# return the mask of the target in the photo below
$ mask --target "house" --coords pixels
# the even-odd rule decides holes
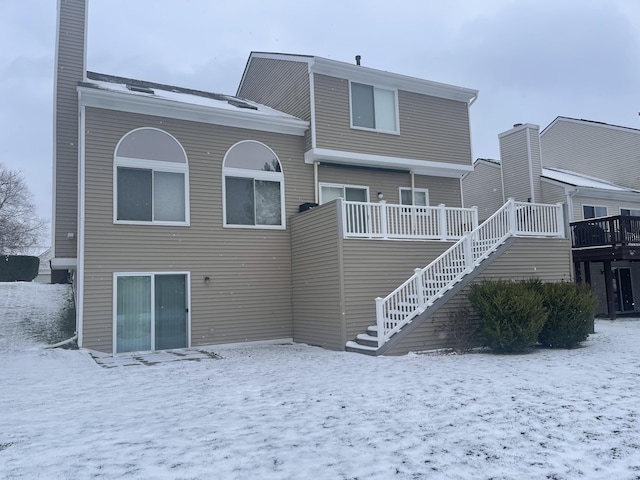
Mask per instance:
[[[537,125],[519,124],[499,135],[501,157],[500,161],[479,159],[474,164],[474,170],[462,179],[465,206],[469,201],[476,202],[481,218],[497,210],[496,203],[509,197],[525,201],[565,204],[572,231],[573,258],[576,280],[588,282],[600,300],[597,312],[615,318],[615,314],[640,311],[634,299],[640,298],[640,266],[635,260],[636,250],[640,255],[640,219],[635,219],[640,213],[640,165],[637,161],[637,153],[640,147],[640,130],[580,119],[558,117],[541,132]]]
[[[449,313],[464,303],[467,284],[483,278],[536,276],[555,281],[570,278],[570,245],[565,236],[561,209],[554,205],[528,206],[509,201],[491,223],[479,226],[476,209],[462,207],[461,176],[472,170],[469,111],[478,91],[312,56],[254,52],[250,55],[236,95],[224,95],[85,71],[86,0],[60,0],[57,49],[54,177],[54,274],[65,279],[70,271],[76,294],[78,343],[80,347],[107,354],[250,342],[303,342],[327,348],[377,354],[445,347],[452,342],[445,331]]]

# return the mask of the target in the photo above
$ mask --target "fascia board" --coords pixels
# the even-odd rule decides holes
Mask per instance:
[[[305,163],[311,164],[324,161],[339,164],[365,166],[410,171],[416,174],[453,178],[460,178],[466,173],[473,171],[472,165],[459,165],[433,161],[383,156],[325,149],[311,149],[305,153]]]
[[[396,89],[468,103],[473,102],[479,92],[475,90],[417,78],[345,63],[317,57],[310,63],[311,72],[369,84]]]
[[[187,104],[159,98],[152,98],[143,96],[79,86],[81,104],[85,106],[99,108],[165,117],[211,124],[278,133],[303,136],[309,126],[309,122],[303,120],[270,116],[266,115],[261,116],[241,111],[236,112],[228,109],[217,109],[199,105]]]

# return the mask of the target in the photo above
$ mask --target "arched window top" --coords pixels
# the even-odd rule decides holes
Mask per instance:
[[[274,152],[268,146],[256,141],[242,141],[232,146],[228,151],[225,157],[224,164],[225,167],[268,172],[282,172],[280,163]]]
[[[171,135],[161,130],[153,128],[140,128],[127,133],[120,141],[116,149],[116,157],[155,161],[170,162],[187,164],[187,158],[184,150],[178,141]]]

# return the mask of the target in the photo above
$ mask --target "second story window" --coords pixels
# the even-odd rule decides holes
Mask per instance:
[[[400,188],[400,204],[405,205],[428,206],[429,202],[428,189],[421,189],[417,188],[413,190],[410,188]]]
[[[153,128],[140,128],[127,133],[120,141],[116,147],[114,163],[115,191],[114,219],[116,223],[150,223],[187,225],[189,221],[188,188],[188,167],[186,154],[179,142],[171,135],[161,130]]]
[[[353,127],[363,128],[395,133],[398,133],[397,108],[396,93],[394,90],[384,89],[360,83],[350,82],[351,94],[351,123]]]

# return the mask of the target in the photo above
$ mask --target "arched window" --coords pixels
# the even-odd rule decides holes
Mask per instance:
[[[114,219],[116,223],[134,223],[189,224],[188,188],[188,165],[186,153],[178,141],[171,135],[161,130],[153,128],[140,128],[127,133],[120,141],[115,149],[114,170],[114,196],[115,200],[114,211]]]
[[[267,228],[284,228],[284,177],[280,163],[275,153],[268,146],[256,141],[242,141],[232,146],[226,153],[223,164],[224,226],[231,226]]]

